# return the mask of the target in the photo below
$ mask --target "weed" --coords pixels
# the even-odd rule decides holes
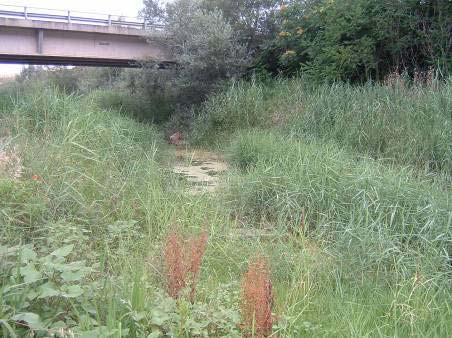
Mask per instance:
[[[243,330],[246,336],[259,337],[266,337],[271,336],[273,324],[272,313],[273,299],[272,286],[268,264],[266,259],[262,257],[257,257],[249,263],[248,269],[243,278],[242,285],[242,310]]]
[[[167,290],[170,296],[176,299],[180,297],[183,289],[189,286],[190,290],[189,298],[192,303],[195,297],[197,281],[203,257],[205,252],[208,236],[205,231],[198,236],[193,236],[185,240],[179,232],[173,230],[167,237],[165,242],[164,255],[166,272],[167,286]]]
[[[64,335],[104,337],[240,337],[240,323],[245,324],[243,334],[260,336],[274,333],[281,337],[340,336],[410,336],[443,337],[452,333],[450,274],[451,241],[450,148],[450,82],[432,87],[413,85],[387,87],[378,85],[356,87],[340,84],[313,88],[299,79],[238,85],[206,103],[205,126],[194,128],[199,136],[216,136],[230,163],[224,183],[216,193],[192,196],[184,193],[187,187],[164,167],[173,159],[156,127],[135,122],[117,111],[100,109],[97,93],[87,96],[69,95],[41,86],[0,93],[0,132],[18,152],[23,174],[15,179],[11,170],[0,178],[0,332],[1,336]],[[173,281],[160,273],[157,259],[161,256],[172,269]],[[208,248],[207,233],[189,237],[202,222],[209,224]],[[265,252],[266,261],[252,260],[245,277],[241,275],[256,252]],[[271,304],[278,315],[277,322],[269,317]],[[167,228],[174,223],[182,225],[174,234]],[[247,321],[239,315],[247,307]],[[240,301],[245,292],[250,302]],[[158,287],[164,279],[166,291]],[[269,290],[276,294],[272,304]]]
[[[186,286],[186,270],[184,256],[184,246],[183,239],[180,234],[176,232],[172,232],[167,237],[164,251],[165,265],[166,269],[167,289],[169,295],[174,298],[178,298],[181,292]]]

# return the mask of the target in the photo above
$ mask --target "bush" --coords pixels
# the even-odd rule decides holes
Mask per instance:
[[[451,66],[449,34],[452,17],[452,4],[447,1],[421,1],[415,0],[391,2],[384,2],[377,0],[346,0],[340,1],[321,0],[317,1],[295,1],[291,4],[281,8],[282,23],[279,34],[264,50],[260,57],[259,67],[274,74],[282,73],[291,76],[302,72],[314,80],[325,81],[345,81],[364,82],[370,80],[380,81],[393,71],[401,72],[406,71],[412,76],[417,72],[427,72],[431,67],[438,70],[438,76],[446,76],[450,74]]]

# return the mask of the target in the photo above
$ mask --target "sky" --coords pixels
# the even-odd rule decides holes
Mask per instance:
[[[74,0],[0,0],[0,5],[8,5],[34,7],[43,8],[67,10],[101,13],[123,16],[137,17],[138,12],[143,6],[143,0]],[[0,77],[6,75],[19,73],[23,66],[21,65],[10,65],[0,64]]]

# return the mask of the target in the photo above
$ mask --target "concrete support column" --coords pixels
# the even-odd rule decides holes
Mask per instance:
[[[43,54],[43,50],[44,34],[44,30],[42,29],[38,29],[37,32],[37,53],[39,54]]]

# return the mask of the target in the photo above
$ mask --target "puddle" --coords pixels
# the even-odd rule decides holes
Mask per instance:
[[[189,191],[190,194],[201,194],[214,191],[218,188],[220,181],[220,175],[228,169],[227,165],[221,157],[214,153],[200,150],[176,149],[176,155],[177,161],[173,168],[173,172],[182,176],[191,184]]]
[[[10,178],[15,180],[19,179],[23,176],[24,168],[22,164],[22,160],[18,153],[17,148],[11,144],[11,140],[6,137],[0,137],[0,176],[6,176]]]

